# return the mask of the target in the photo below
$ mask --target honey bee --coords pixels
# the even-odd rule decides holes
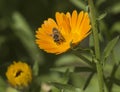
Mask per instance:
[[[53,28],[52,31],[52,36],[55,43],[60,44],[66,40],[64,38],[57,28]]]

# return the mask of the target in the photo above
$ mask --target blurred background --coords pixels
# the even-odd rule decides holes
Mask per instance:
[[[6,80],[5,73],[8,66],[9,65],[14,61],[22,61],[26,62],[31,65],[31,67],[36,69],[36,65],[39,65],[35,71],[39,71],[35,74],[41,76],[42,76],[50,74],[50,69],[54,67],[56,65],[60,65],[61,63],[61,59],[66,59],[62,64],[66,63],[65,62],[70,63],[67,61],[72,61],[76,59],[74,58],[77,58],[72,55],[67,53],[60,55],[56,55],[47,53],[39,49],[37,45],[35,43],[35,31],[40,27],[43,22],[49,18],[51,18],[55,19],[55,14],[57,11],[66,13],[67,12],[72,12],[73,10],[77,10],[78,12],[82,10],[87,11],[88,9],[87,3],[86,1],[88,0],[33,0],[0,0],[0,83],[1,81],[0,86],[7,82]],[[98,11],[98,15],[102,15],[97,18],[101,20],[99,22],[100,36],[100,40],[102,44],[101,46],[101,50],[105,48],[103,47],[111,40],[115,37],[119,35],[120,35],[120,0],[95,0],[96,11],[97,10]],[[109,75],[110,70],[108,69],[112,69],[114,64],[119,63],[120,61],[120,39],[114,49],[116,63],[109,61],[110,65],[112,65],[107,68]],[[82,84],[81,82],[80,84],[81,80],[76,80],[74,79],[80,76],[74,75],[73,75],[70,82],[76,86],[79,87],[78,85],[82,86],[86,79],[84,77],[87,76],[83,73],[81,77],[83,77]],[[113,92],[120,92],[120,86],[117,86],[114,91],[110,91]],[[97,88],[93,90],[91,87],[92,87],[95,81],[94,79],[93,82],[89,88],[92,91],[96,92]],[[2,92],[7,87],[1,87],[0,90]],[[117,78],[118,76],[120,81],[120,73],[117,73]],[[101,19],[101,16],[105,16],[105,17]],[[89,40],[85,42],[87,42],[91,39],[87,39]],[[88,92],[87,90],[84,92]],[[92,46],[91,43],[90,46]]]

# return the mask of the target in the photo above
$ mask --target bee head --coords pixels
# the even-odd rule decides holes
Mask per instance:
[[[53,33],[58,33],[58,29],[57,28],[53,28],[52,32],[53,30]]]

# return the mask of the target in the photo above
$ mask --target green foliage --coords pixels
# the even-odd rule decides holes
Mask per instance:
[[[11,29],[12,27],[13,31],[15,34],[20,40],[24,45],[25,49],[27,50],[31,57],[32,57],[33,61],[37,61],[35,60],[41,61],[42,60],[42,56],[41,58],[38,50],[35,44],[35,41],[34,36],[31,29],[30,28],[23,17],[17,12],[14,12],[12,16],[12,20],[11,18],[12,23],[10,23]],[[36,55],[36,54],[40,56],[38,58]]]
[[[2,92],[6,92],[6,88],[7,86],[5,82],[1,76],[0,78],[0,91]]]
[[[99,20],[99,21],[106,17],[107,15],[106,11],[105,13],[101,14],[98,18],[97,20]]]
[[[119,40],[119,36],[113,39],[113,40],[108,43],[103,52],[103,61],[109,56],[114,47],[118,41]]]
[[[111,34],[115,32],[116,32],[120,33],[120,21],[117,22],[112,25],[111,32]]]
[[[64,84],[56,83],[55,82],[51,83],[51,84],[58,88],[63,92],[82,92],[81,89],[73,87],[72,85]]]
[[[83,41],[76,49],[71,49],[71,51],[67,53],[59,55],[54,55],[48,54],[43,51],[39,49],[35,42],[35,31],[43,22],[49,18],[55,18],[55,11],[65,12],[70,11],[77,10],[78,12],[82,10],[90,12],[89,6],[88,4],[88,0],[32,0],[0,0],[0,92],[98,92],[98,80],[96,64],[97,62],[102,61],[103,67],[104,76],[105,92],[120,92],[120,38],[119,40],[120,32],[120,4],[119,0],[93,0],[95,5],[95,9],[97,12],[97,18],[95,22],[98,23],[98,29],[100,45],[100,51],[101,55],[100,60],[96,59],[94,44],[93,34],[91,33],[89,37],[89,41],[87,40]],[[7,81],[5,74],[7,67],[11,62],[20,60],[29,63],[32,68],[33,74],[33,80],[29,87],[21,90],[11,87]],[[42,87],[44,82],[51,91],[45,91]],[[89,43],[89,48],[88,46]]]
[[[77,0],[76,1],[72,0],[69,1],[71,2],[77,7],[81,9],[86,10],[86,7],[85,2]]]

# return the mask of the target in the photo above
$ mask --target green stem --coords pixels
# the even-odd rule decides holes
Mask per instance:
[[[99,92],[104,92],[104,86],[103,73],[102,64],[99,62],[97,62],[96,66],[97,64],[97,72],[98,76],[99,88]]]
[[[96,16],[96,12],[93,2],[93,0],[88,0],[88,2],[90,10],[90,16],[92,28],[94,41],[95,54],[96,58],[98,61],[96,63],[98,78],[99,88],[99,92],[104,92],[104,86],[103,75],[103,71],[102,68],[103,70],[102,62],[100,60],[100,51],[99,38],[97,25],[96,20],[97,19]]]

